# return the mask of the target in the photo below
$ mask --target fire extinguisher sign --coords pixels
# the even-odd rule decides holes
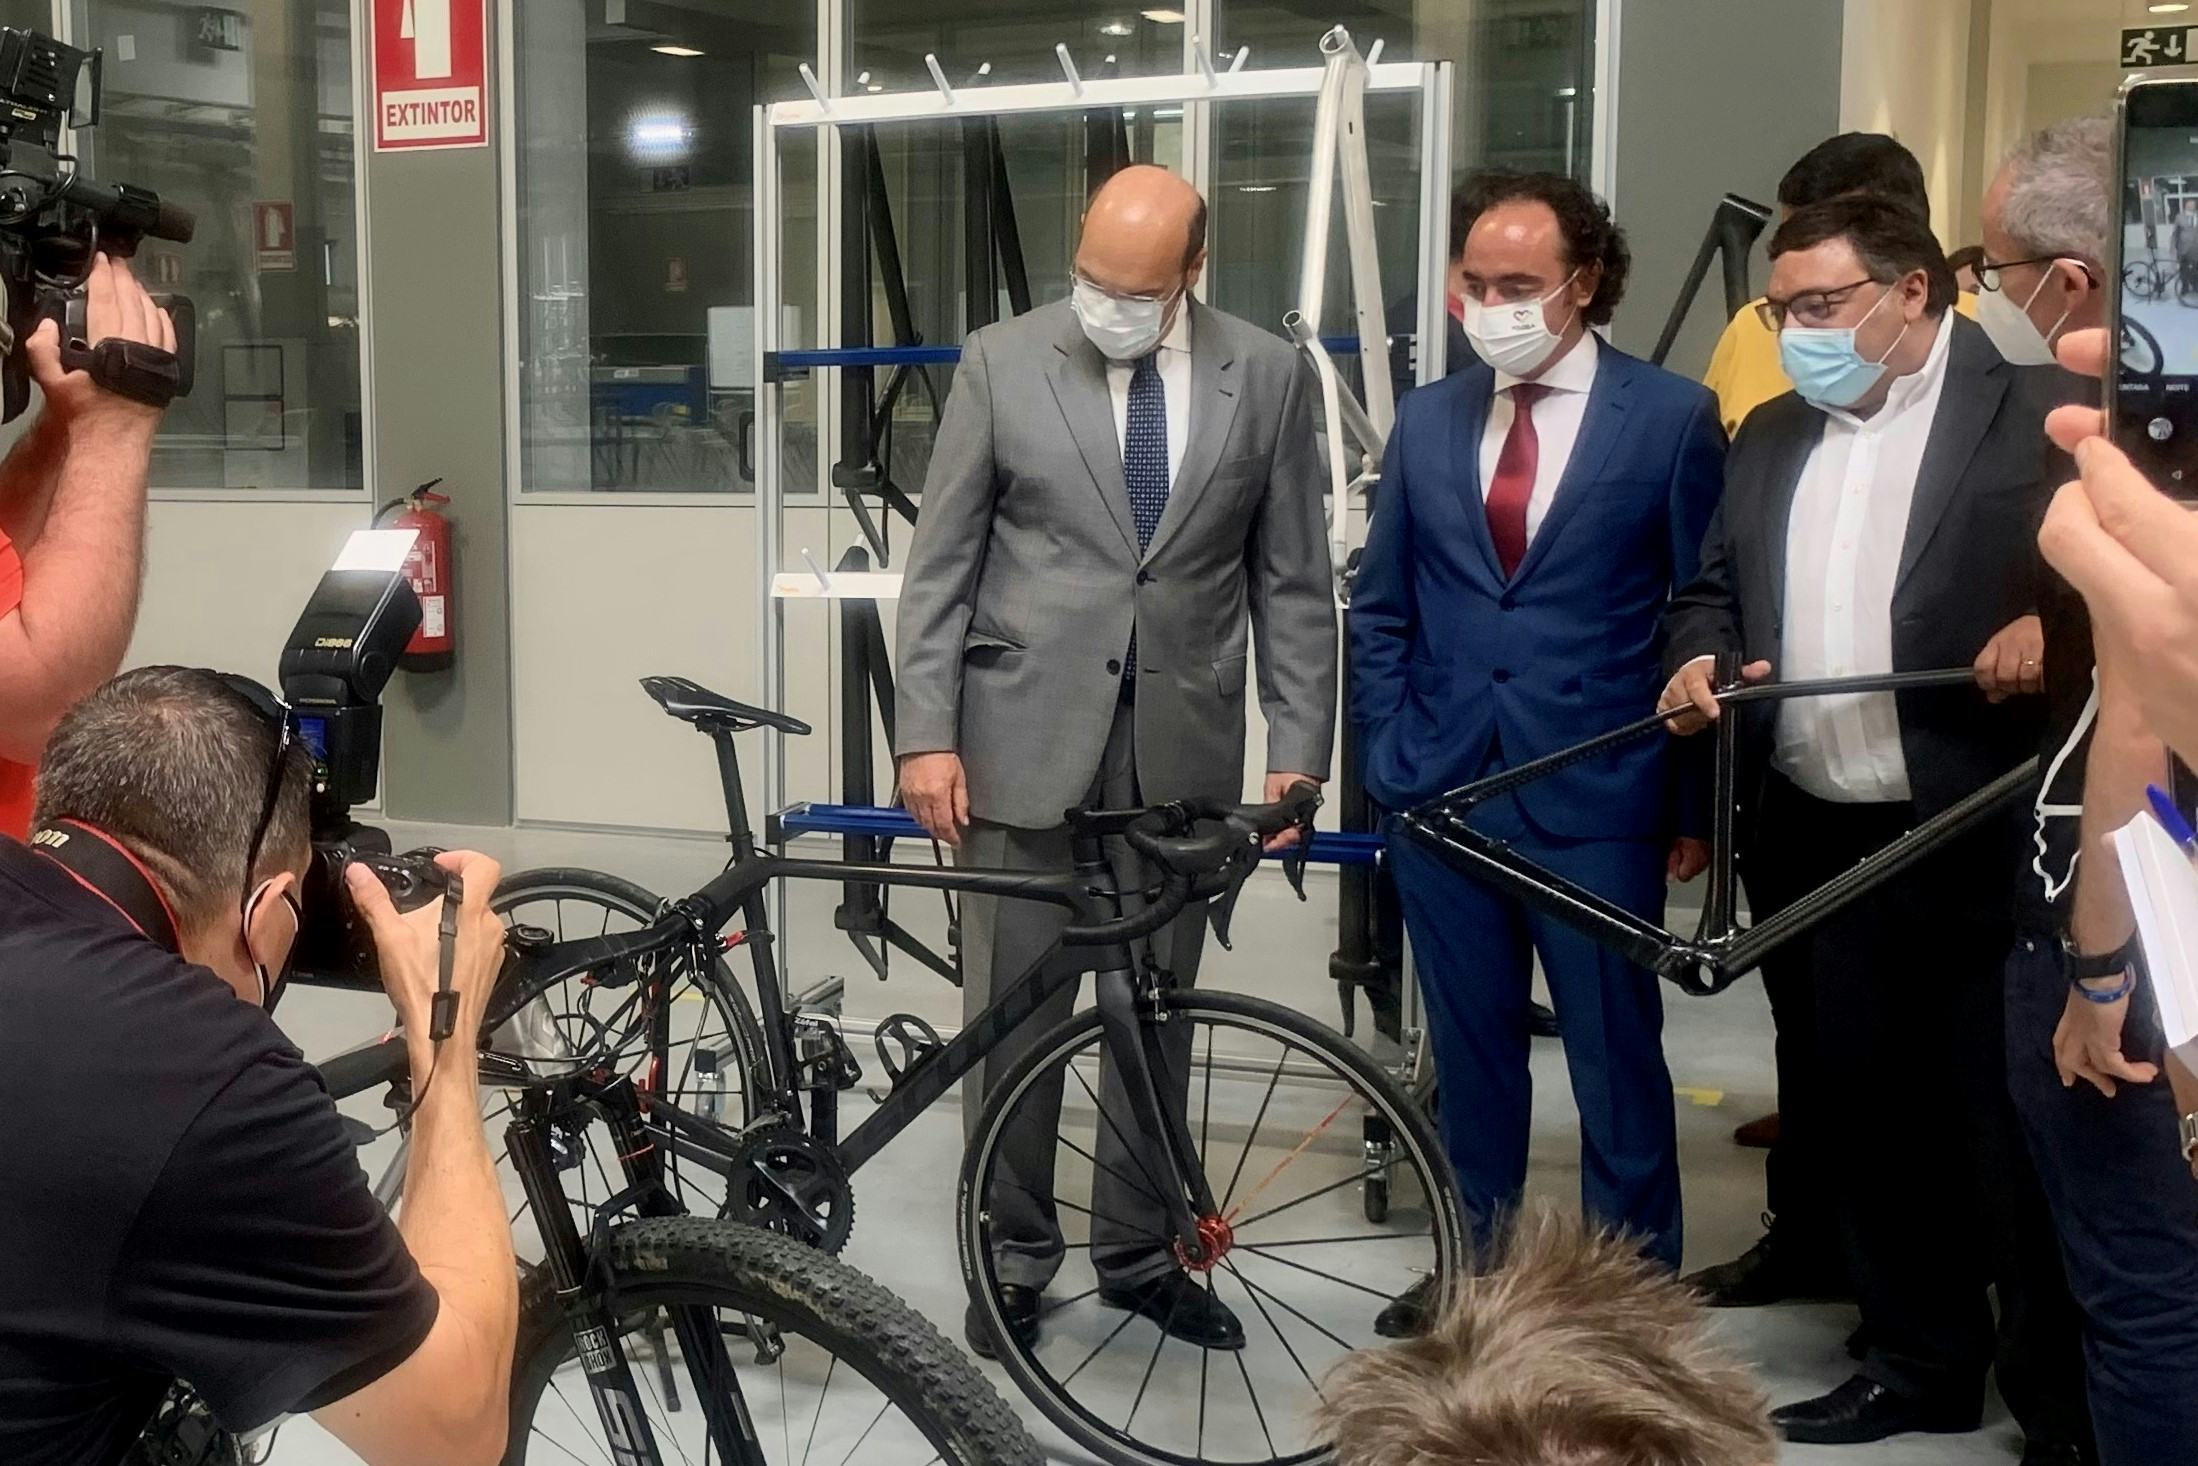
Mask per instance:
[[[372,0],[372,49],[375,148],[379,151],[480,147],[487,144],[487,0]]]

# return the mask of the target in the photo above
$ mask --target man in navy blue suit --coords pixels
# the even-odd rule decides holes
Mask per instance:
[[[1596,338],[1622,295],[1630,254],[1605,205],[1572,180],[1552,175],[1490,175],[1473,188],[1463,267],[1466,331],[1481,363],[1413,393],[1401,405],[1350,610],[1353,699],[1370,795],[1392,812],[1627,723],[1652,702],[1660,680],[1661,616],[1676,588],[1689,582],[1721,489],[1724,440],[1713,397],[1701,386],[1632,358]],[[1582,1123],[1582,1206],[1594,1222],[1628,1230],[1654,1259],[1676,1268],[1682,1245],[1672,1088],[1661,1047],[1662,1003],[1653,975],[1397,839],[1388,847],[1426,1000],[1430,1040],[1443,1095],[1442,1133],[1468,1209],[1484,1241],[1519,1203],[1526,1172],[1531,1089],[1526,1015],[1535,954],[1547,977]],[[1678,836],[1680,807],[1669,740],[1641,740],[1485,805],[1475,819],[1530,857],[1634,913],[1660,920],[1667,879],[1690,879],[1707,861],[1702,841]],[[1395,1337],[1418,1328],[1426,1300],[1417,1289],[1384,1310],[1381,1331]]]

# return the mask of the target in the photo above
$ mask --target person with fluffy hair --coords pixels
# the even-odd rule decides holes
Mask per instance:
[[[1340,1466],[1772,1466],[1780,1453],[1763,1394],[1750,1373],[1713,1344],[1708,1315],[1689,1291],[1622,1237],[1590,1228],[1551,1209],[1524,1212],[1488,1268],[1454,1282],[1424,1334],[1387,1348],[1351,1355],[1324,1382],[1320,1418]]]

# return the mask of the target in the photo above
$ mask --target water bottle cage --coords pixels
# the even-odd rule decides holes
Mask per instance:
[[[78,338],[63,343],[59,354],[64,369],[87,371],[98,385],[110,392],[155,408],[165,408],[183,391],[180,359],[172,352],[140,342],[110,337],[90,346]]]

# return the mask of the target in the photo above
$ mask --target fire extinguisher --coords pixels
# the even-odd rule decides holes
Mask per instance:
[[[416,538],[402,567],[419,600],[423,619],[400,659],[402,666],[415,671],[445,670],[452,665],[454,642],[453,574],[451,521],[431,506],[448,504],[451,498],[434,490],[443,480],[439,477],[417,487],[407,498],[389,501],[376,515],[376,524],[415,531]]]

